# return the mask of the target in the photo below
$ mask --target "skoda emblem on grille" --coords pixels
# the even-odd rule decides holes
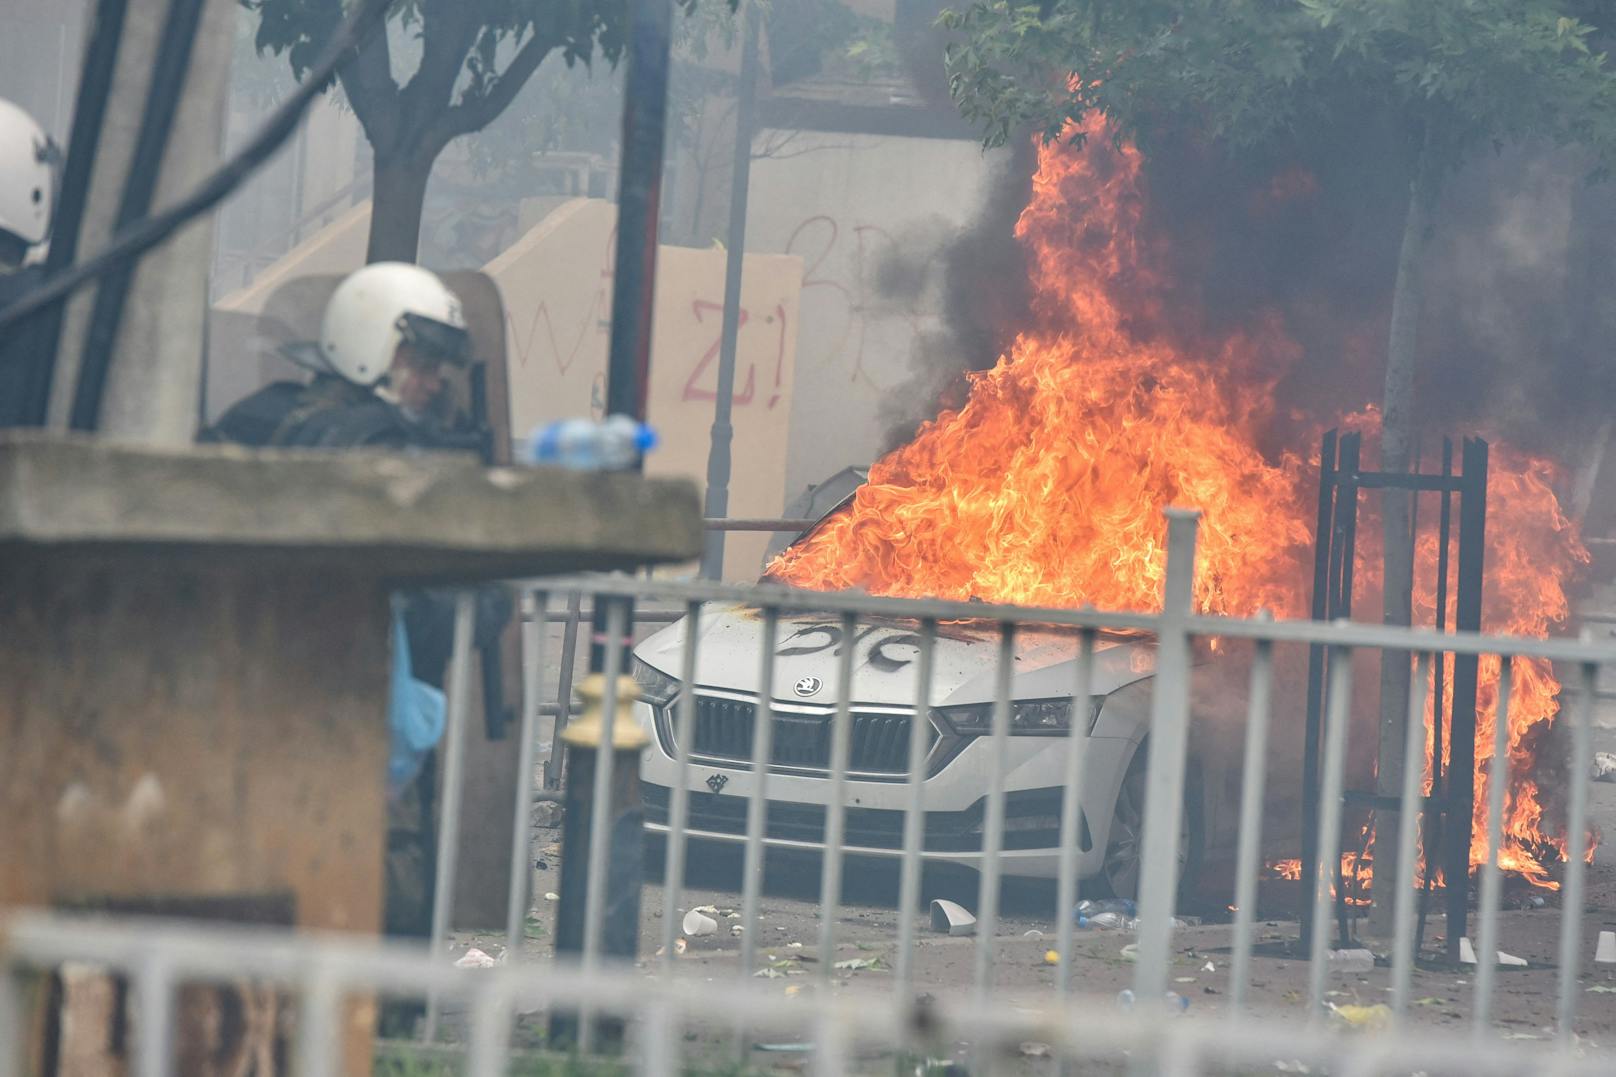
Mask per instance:
[[[728,779],[726,775],[722,773],[714,773],[704,782],[714,795],[720,794],[727,784]]]
[[[818,693],[824,684],[819,677],[812,676],[804,676],[796,681],[793,689],[795,694],[802,698]]]

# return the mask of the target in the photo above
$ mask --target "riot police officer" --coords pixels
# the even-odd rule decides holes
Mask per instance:
[[[444,367],[469,363],[471,348],[460,301],[434,273],[410,263],[376,263],[352,273],[337,286],[324,309],[318,341],[290,347],[288,356],[314,372],[311,380],[272,383],[237,402],[201,438],[208,441],[294,448],[329,449],[368,447],[403,451],[472,450],[477,439],[450,431]],[[433,766],[429,757],[417,777],[389,794],[385,924],[388,934],[426,936],[430,929],[436,845],[432,806]],[[441,690],[452,646],[454,597],[451,592],[420,590],[406,593],[402,605],[412,677]],[[479,596],[476,629],[479,647],[492,648],[510,614],[510,603],[500,592],[486,591]]]

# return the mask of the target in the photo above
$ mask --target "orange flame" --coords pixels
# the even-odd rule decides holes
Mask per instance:
[[[1302,611],[1295,583],[1310,531],[1298,458],[1267,462],[1256,449],[1256,433],[1271,415],[1273,375],[1261,376],[1262,359],[1294,360],[1296,347],[1274,328],[1217,341],[1192,359],[1166,341],[1142,339],[1136,323],[1150,320],[1154,277],[1134,243],[1142,204],[1136,150],[1086,154],[1045,146],[1030,202],[1016,231],[1032,253],[1035,305],[1048,327],[1023,333],[991,370],[972,374],[968,403],[926,424],[913,441],[876,463],[850,510],[777,559],[770,575],[819,590],[863,587],[880,594],[1138,609],[1158,606],[1165,565],[1161,510],[1164,505],[1192,505],[1204,510],[1195,587],[1196,606],[1207,612]],[[1114,284],[1147,298],[1127,313],[1110,296]],[[1248,370],[1243,379],[1219,376],[1219,368]]]
[[[808,588],[1044,605],[1159,609],[1166,555],[1161,509],[1172,504],[1202,510],[1192,601],[1201,612],[1248,616],[1265,607],[1283,617],[1307,614],[1316,473],[1302,462],[1317,443],[1315,430],[1292,449],[1263,453],[1263,438],[1274,438],[1274,386],[1300,354],[1276,316],[1247,329],[1185,343],[1164,332],[1163,277],[1140,226],[1146,205],[1137,150],[1115,145],[1096,118],[1081,150],[1065,142],[1042,145],[1031,198],[1015,229],[1029,256],[1034,320],[991,369],[970,374],[967,403],[926,423],[912,441],[875,463],[851,505],[771,563],[770,577]],[[1484,630],[1540,636],[1569,613],[1564,583],[1587,556],[1552,492],[1553,464],[1495,445],[1489,487]],[[1547,831],[1532,765],[1557,706],[1558,683],[1545,663],[1517,661],[1510,712],[1510,771],[1503,866],[1547,885],[1545,855],[1564,842]],[[1485,854],[1486,794],[1498,682],[1498,661],[1483,665],[1478,718],[1473,863]],[[1379,526],[1360,523],[1358,578],[1375,591],[1380,571]],[[1434,528],[1422,528],[1416,578],[1434,581],[1437,543]],[[1435,597],[1416,594],[1415,623],[1432,623]],[[1370,408],[1348,420],[1371,436],[1378,428],[1378,413]],[[1367,861],[1351,871],[1367,877]]]

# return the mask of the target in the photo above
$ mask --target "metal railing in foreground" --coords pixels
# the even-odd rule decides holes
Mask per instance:
[[[696,992],[679,976],[565,963],[458,970],[411,947],[358,937],[88,918],[22,911],[2,923],[6,975],[0,978],[0,1077],[21,1073],[18,975],[73,963],[95,967],[133,984],[134,1077],[166,1076],[174,1061],[174,992],[183,985],[257,983],[276,987],[295,999],[295,1051],[300,1077],[323,1077],[340,1072],[340,1017],[345,999],[364,996],[435,997],[463,1005],[468,1016],[464,1074],[483,1077],[506,1073],[514,1012],[587,1008],[629,1020],[625,1063],[635,1073],[666,1075],[729,1067],[702,1053],[713,1045],[686,1035],[703,1029],[721,1036],[731,1020],[804,1040],[813,1074],[891,1070],[892,1058],[933,1059],[959,1041],[969,1042],[989,1062],[1012,1055],[1027,1041],[1047,1045],[1052,1059],[1131,1064],[1172,1075],[1273,1070],[1276,1061],[1330,1073],[1608,1074],[1616,1055],[1596,1051],[1543,1053],[1515,1043],[1477,1043],[1467,1036],[1392,1028],[1369,1035],[1252,1018],[1238,1023],[1188,1016],[1165,1022],[1147,1012],[1118,1012],[1113,999],[1050,997],[1043,1006],[1010,1005],[969,992],[942,992],[918,1001],[893,992],[817,991],[790,997],[757,991],[745,982],[706,983]]]
[[[916,1019],[914,954],[923,862],[936,854],[926,843],[928,721],[942,699],[936,683],[938,642],[957,620],[975,625],[992,694],[991,715],[976,739],[985,761],[976,952],[969,980],[940,989],[935,1019],[976,1043],[1015,1036],[1085,1056],[1130,1049],[1168,1073],[1251,1062],[1266,1070],[1276,1058],[1315,1059],[1365,1074],[1388,1067],[1469,1073],[1580,1070],[1586,1063],[1570,1050],[1588,941],[1583,932],[1593,689],[1600,668],[1616,662],[1616,647],[1573,640],[1518,639],[1361,625],[1196,616],[1192,612],[1189,566],[1194,565],[1196,517],[1170,512],[1166,588],[1161,615],[905,599],[615,577],[568,578],[524,584],[527,621],[522,745],[530,747],[546,681],[544,617],[553,609],[579,610],[583,594],[615,616],[608,635],[626,632],[620,599],[670,604],[692,620],[667,675],[678,684],[666,705],[674,750],[668,759],[667,852],[660,898],[664,952],[655,980],[630,970],[602,949],[607,857],[595,827],[593,848],[565,851],[586,869],[591,906],[577,958],[517,967],[527,906],[527,834],[533,766],[519,767],[505,967],[463,974],[445,960],[462,789],[471,617],[462,603],[451,685],[434,945],[425,953],[360,942],[163,928],[132,931],[32,917],[18,918],[0,942],[5,961],[28,966],[84,959],[129,972],[154,1000],[185,977],[265,975],[299,987],[308,1010],[301,1027],[313,1074],[337,994],[376,989],[427,996],[433,1033],[440,1001],[470,999],[475,1059],[495,1059],[503,1052],[511,1006],[562,1005],[580,1013],[629,1018],[644,1071],[671,1072],[683,1023],[806,1028],[817,1046],[816,1073],[838,1072],[858,1042],[905,1043]],[[1523,659],[1554,661],[1571,671],[1568,840],[1558,941],[1557,1026],[1561,1050],[1524,1047],[1487,1036],[1470,1045],[1429,1031],[1403,1034],[1413,980],[1413,888],[1398,895],[1389,1005],[1393,1034],[1341,1041],[1328,1026],[1326,959],[1333,924],[1326,905],[1339,844],[1353,650],[1407,653],[1419,664],[1408,713],[1421,715],[1429,662],[1453,652],[1501,658],[1496,729],[1507,729],[1511,681]],[[876,997],[826,989],[789,998],[757,990],[759,920],[766,850],[796,845],[768,829],[775,670],[781,625],[801,612],[848,637],[856,626],[901,621],[915,651],[902,762],[885,787],[900,791],[902,825],[885,847],[852,846],[844,791],[852,780],[853,664],[847,647],[826,671],[828,752],[823,767],[823,852],[819,950],[836,950],[844,858],[852,852],[900,860],[893,989]],[[1085,709],[1096,681],[1099,645],[1119,632],[1150,635],[1156,647],[1149,702],[1136,1012],[1120,1014],[1114,1001],[1072,998],[1077,943],[1072,926],[1089,747]],[[1184,799],[1192,681],[1204,674],[1187,661],[1192,641],[1213,638],[1252,641],[1237,840],[1228,1018],[1160,1020],[1169,981],[1171,920],[1178,881],[1176,817]],[[1003,1009],[995,994],[997,897],[1003,880],[1016,635],[1053,629],[1073,634],[1066,758],[1061,774],[1054,916],[1059,973],[1035,1015]],[[1255,1024],[1250,1007],[1257,879],[1262,867],[1265,772],[1272,764],[1275,648],[1316,644],[1334,651],[1323,742],[1317,895],[1303,1020]],[[738,659],[756,674],[751,742],[729,767],[756,780],[732,779],[724,800],[746,820],[725,839],[744,847],[739,969],[694,991],[674,960],[690,841],[715,836],[693,828],[692,749],[703,624],[728,604],[755,610],[755,651]],[[1411,721],[1396,843],[1400,879],[1414,879],[1424,739]],[[1489,858],[1482,868],[1477,952],[1491,954],[1499,938],[1501,780],[1489,790]],[[151,1031],[140,1041],[145,1077],[164,1072],[159,1050],[169,1010],[156,1001],[140,1010]],[[1485,961],[1473,980],[1472,1030],[1489,1031],[1496,974]],[[611,744],[616,682],[605,681],[602,743]],[[0,1042],[9,1042],[16,999],[0,993]],[[611,784],[612,751],[594,757],[597,795]],[[570,686],[570,656],[563,653],[559,677]],[[1497,739],[1480,750],[1501,758],[1505,746]]]
[[[1170,510],[1164,613],[1155,615],[810,592],[765,585],[751,588],[618,577],[585,577],[548,581],[533,594],[541,612],[555,596],[591,595],[598,604],[620,598],[682,604],[693,621],[684,637],[673,720],[677,775],[669,790],[668,855],[662,896],[666,966],[671,968],[690,830],[691,744],[696,709],[695,678],[704,604],[736,604],[758,611],[759,673],[750,761],[737,763],[757,776],[748,797],[744,845],[740,976],[756,971],[756,925],[766,848],[793,844],[765,835],[764,806],[768,799],[776,640],[782,616],[809,611],[841,626],[843,640],[860,621],[897,618],[913,625],[919,641],[908,744],[907,792],[901,848],[855,850],[902,859],[896,943],[899,990],[910,990],[928,776],[921,765],[928,716],[937,700],[931,679],[940,622],[996,626],[999,642],[989,742],[991,768],[985,801],[973,990],[984,998],[992,982],[997,902],[1001,881],[1015,632],[1026,626],[1073,629],[1081,642],[1070,689],[1073,701],[1090,699],[1097,636],[1119,631],[1154,635],[1157,653],[1151,691],[1136,998],[1160,1001],[1168,990],[1171,922],[1178,885],[1176,806],[1183,804],[1192,671],[1188,658],[1191,640],[1218,638],[1253,642],[1238,839],[1230,1011],[1239,1016],[1247,1004],[1254,936],[1257,875],[1262,866],[1263,809],[1277,645],[1321,645],[1333,653],[1321,761],[1323,796],[1317,833],[1318,871],[1309,939],[1308,1023],[1324,1020],[1333,872],[1341,850],[1342,796],[1353,685],[1350,657],[1355,650],[1407,653],[1417,665],[1407,714],[1423,715],[1430,663],[1448,653],[1499,657],[1502,666],[1495,729],[1507,731],[1511,673],[1522,658],[1559,662],[1575,671],[1570,691],[1570,790],[1558,955],[1557,1029],[1562,1043],[1570,1042],[1586,946],[1583,929],[1593,688],[1599,669],[1616,661],[1616,647],[1579,640],[1524,639],[1353,624],[1193,615],[1189,566],[1194,563],[1197,514]],[[834,947],[845,832],[844,786],[847,780],[852,664],[846,647],[836,665],[825,808],[821,948]],[[1067,725],[1069,745],[1062,797],[1056,908],[1059,993],[1067,991],[1073,956],[1072,903],[1079,889],[1076,871],[1086,738],[1075,701]],[[1425,742],[1421,721],[1410,720],[1395,846],[1402,879],[1415,879]],[[1493,953],[1498,936],[1500,820],[1505,760],[1495,768],[1489,805],[1489,858],[1481,869],[1478,953]],[[1408,1008],[1414,960],[1414,890],[1410,886],[1395,903],[1390,1009],[1400,1021]],[[1495,970],[1484,960],[1474,983],[1473,1026],[1488,1029]],[[598,955],[598,934],[584,939],[586,965]],[[1507,754],[1501,736],[1483,749],[1499,759]],[[589,893],[601,893],[592,875]]]

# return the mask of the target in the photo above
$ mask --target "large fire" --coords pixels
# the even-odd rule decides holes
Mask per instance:
[[[991,369],[971,374],[967,402],[926,423],[912,441],[877,462],[850,506],[770,565],[771,577],[808,588],[1064,606],[1147,609],[1159,606],[1165,563],[1163,508],[1172,505],[1202,510],[1193,597],[1198,610],[1218,614],[1305,616],[1309,594],[1317,427],[1276,452],[1274,385],[1301,356],[1277,315],[1235,334],[1207,335],[1191,344],[1163,329],[1163,276],[1139,226],[1146,204],[1138,152],[1114,145],[1099,121],[1091,121],[1083,147],[1064,142],[1041,146],[1032,196],[1015,229],[1029,254],[1034,320]],[[1565,584],[1586,554],[1553,494],[1554,465],[1494,443],[1489,489],[1484,630],[1540,637],[1568,614]],[[1564,842],[1548,830],[1532,764],[1557,709],[1558,682],[1544,663],[1519,662],[1510,707],[1511,781],[1507,793],[1504,867],[1546,884],[1545,858]],[[1496,660],[1482,667],[1472,862],[1485,857],[1486,788],[1498,679]],[[1378,532],[1365,503],[1357,569],[1363,592],[1378,591]],[[1417,580],[1434,581],[1437,541],[1428,527],[1419,546]],[[1415,623],[1433,623],[1434,595],[1429,587],[1415,599]],[[1373,436],[1378,415],[1368,408],[1341,419]]]

